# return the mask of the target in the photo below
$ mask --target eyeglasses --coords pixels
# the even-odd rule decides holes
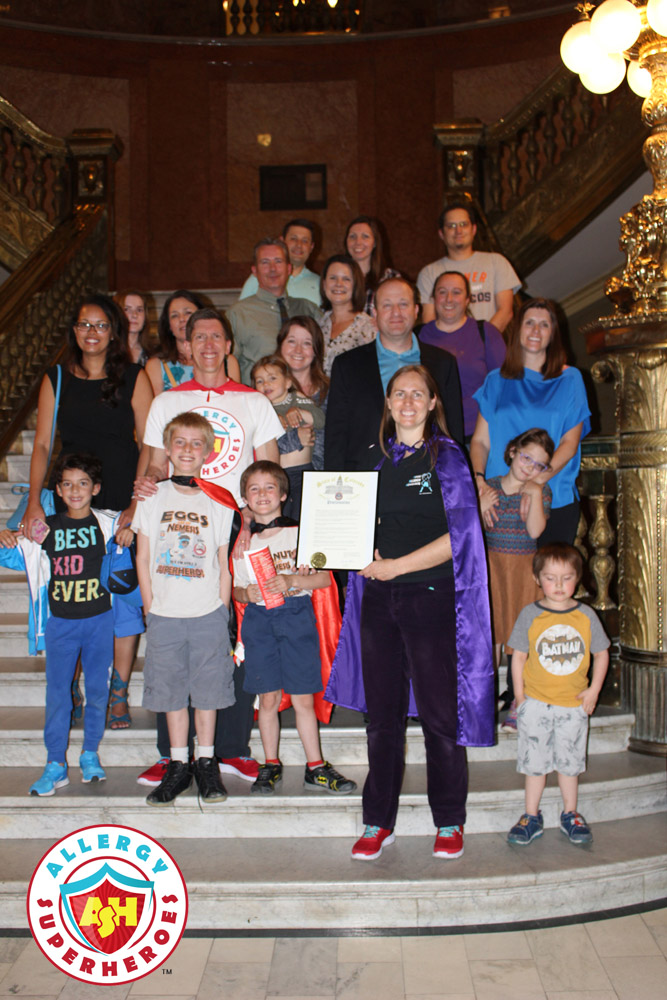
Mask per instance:
[[[77,330],[80,332],[87,333],[94,328],[100,333],[106,333],[110,331],[112,325],[107,321],[100,321],[93,323],[86,321],[78,321],[75,325]]]
[[[528,453],[518,452],[518,457],[521,463],[529,469],[535,469],[540,472],[546,472],[551,467],[548,465],[534,460]]]
[[[471,225],[470,221],[461,221],[459,222],[454,222],[446,223],[444,227],[446,230],[455,231],[459,229],[463,230],[469,228]]]

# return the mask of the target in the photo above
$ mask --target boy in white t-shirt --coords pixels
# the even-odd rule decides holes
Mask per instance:
[[[147,621],[147,643],[144,670],[143,706],[155,712],[166,712],[172,757],[161,782],[145,800],[152,805],[167,805],[192,784],[193,773],[202,802],[223,801],[226,797],[214,752],[214,738],[217,710],[234,704],[233,669],[228,631],[231,584],[227,557],[233,511],[210,498],[196,482],[204,462],[214,447],[214,432],[208,421],[198,413],[184,412],[172,419],[164,429],[164,446],[174,471],[171,479],[158,483],[158,492],[137,506],[132,528],[137,534],[137,570]],[[189,701],[193,705],[197,743],[196,760],[191,768],[188,755]]]
[[[321,662],[319,640],[310,591],[330,585],[330,573],[295,567],[298,523],[281,515],[282,505],[287,497],[289,486],[285,471],[274,462],[256,461],[245,470],[241,479],[241,494],[252,514],[250,552],[268,545],[277,575],[267,580],[266,587],[270,593],[283,596],[284,604],[267,609],[258,584],[253,582],[244,559],[234,561],[234,600],[245,605],[241,634],[245,655],[245,691],[259,695],[258,723],[266,760],[250,792],[267,795],[273,793],[282,780],[282,765],[278,757],[280,729],[278,714],[283,690],[290,695],[295,712],[297,729],[306,755],[304,789],[338,795],[348,794],[356,789],[356,783],[342,776],[322,757],[313,694],[322,691]]]

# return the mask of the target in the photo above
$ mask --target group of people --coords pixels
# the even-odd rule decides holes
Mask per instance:
[[[278,709],[291,698],[306,759],[304,788],[341,796],[357,788],[322,757],[318,726],[336,704],[367,712],[369,771],[363,790],[363,833],[351,851],[357,860],[373,860],[392,841],[404,766],[404,730],[407,714],[418,715],[425,735],[428,797],[437,830],[433,855],[451,859],[463,853],[467,775],[464,747],[492,745],[496,728],[495,670],[502,645],[511,655],[520,772],[526,775],[526,811],[507,837],[512,843],[528,844],[543,831],[539,802],[546,774],[556,769],[564,801],[560,827],[575,844],[593,837],[577,807],[577,775],[584,769],[587,724],[605,677],[608,642],[593,613],[574,599],[582,562],[573,544],[579,514],[575,481],[590,414],[580,373],[566,364],[556,313],[548,300],[527,300],[512,318],[518,279],[504,257],[474,251],[475,217],[468,202],[446,206],[437,224],[447,255],[422,269],[417,285],[386,265],[377,221],[362,215],[348,225],[343,252],[328,259],[319,277],[306,267],[314,247],[314,226],[306,219],[291,219],[280,237],[260,240],[241,298],[223,316],[186,289],[170,294],[160,316],[157,348],[146,335],[147,299],[138,292],[84,298],[71,322],[68,360],[45,376],[40,394],[28,505],[19,537],[0,532],[0,559],[19,558],[35,579],[31,622],[45,637],[47,660],[46,768],[30,792],[48,796],[69,780],[65,755],[77,658],[87,681],[82,780],[105,778],[97,751],[103,734],[110,681],[109,726],[130,725],[127,686],[143,618],[138,609],[101,586],[102,560],[112,546],[136,543],[136,566],[147,629],[143,705],[156,713],[159,760],[137,780],[151,786],[149,805],[168,805],[195,780],[202,802],[224,800],[222,773],[251,780],[253,793],[273,794],[281,780]],[[295,562],[302,473],[311,468],[335,471],[380,470],[373,562],[344,579]],[[40,503],[55,420],[63,449],[51,477],[57,512],[47,516]],[[249,745],[256,696],[265,763],[253,760]],[[236,611],[234,659],[228,632],[230,604]],[[339,593],[345,604],[339,643],[330,640],[340,624]]]

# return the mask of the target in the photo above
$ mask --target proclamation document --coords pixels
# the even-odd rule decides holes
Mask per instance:
[[[378,472],[330,472],[310,471],[303,473],[303,488],[297,554],[297,566],[306,565],[317,569],[360,570],[373,560],[377,500]]]

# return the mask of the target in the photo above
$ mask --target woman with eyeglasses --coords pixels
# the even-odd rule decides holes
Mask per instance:
[[[488,506],[492,520],[498,494],[488,483],[489,478],[506,474],[508,470],[504,455],[507,442],[531,427],[544,428],[555,443],[555,450],[549,466],[534,481],[540,485],[548,482],[552,492],[552,509],[546,527],[537,540],[538,547],[553,541],[573,543],[579,519],[579,498],[575,483],[580,468],[581,439],[590,432],[590,412],[582,376],[578,369],[567,366],[554,304],[547,299],[532,299],[523,304],[510,330],[506,357],[502,366],[488,374],[482,386],[474,395],[480,409],[470,447],[471,462],[481,502]]]
[[[138,364],[130,362],[122,334],[123,318],[119,307],[105,295],[92,294],[84,297],[73,315],[68,332],[68,352],[63,364],[59,405],[55,417],[61,442],[61,454],[90,453],[102,461],[102,487],[93,500],[94,507],[121,511],[117,527],[129,526],[134,512],[133,487],[146,420],[153,394],[148,377]],[[22,530],[31,538],[34,522],[45,517],[40,501],[40,493],[46,476],[52,424],[54,419],[57,372],[55,367],[47,371],[40,388],[35,439],[30,468],[30,493]],[[126,728],[130,723],[127,707],[127,687],[136,645],[136,635],[144,630],[141,621],[128,620],[123,624],[117,623],[114,664],[120,678],[112,679],[111,728]],[[56,496],[56,510],[63,510],[62,501]],[[119,613],[124,603],[116,601]]]

